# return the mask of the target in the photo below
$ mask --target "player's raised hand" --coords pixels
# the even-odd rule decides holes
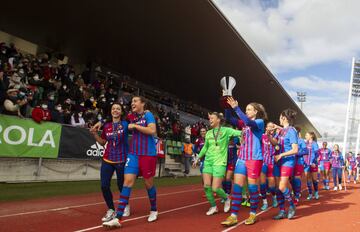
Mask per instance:
[[[228,97],[227,99],[227,103],[233,108],[239,107],[238,106],[238,101],[237,101],[232,97]]]

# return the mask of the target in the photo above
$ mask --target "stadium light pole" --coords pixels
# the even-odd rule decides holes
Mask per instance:
[[[303,110],[303,103],[306,102],[306,92],[297,92],[297,99],[299,103],[300,101],[300,109]]]
[[[351,104],[352,89],[353,83],[353,73],[355,62],[355,57],[353,57],[352,62],[352,67],[351,72],[350,83],[348,99],[348,103],[346,113],[345,130],[343,144],[342,153],[345,159],[346,146],[347,144],[348,131],[349,123],[350,110]]]
[[[360,138],[360,125],[359,123],[357,134],[356,145],[355,150],[355,154],[356,156],[359,152],[359,148]]]

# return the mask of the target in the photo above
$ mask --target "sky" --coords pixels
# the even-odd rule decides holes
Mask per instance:
[[[321,133],[337,140],[343,140],[349,86],[350,82],[352,57],[360,57],[360,19],[359,14],[360,0],[212,0],[218,7],[255,52],[275,76],[295,101],[297,91],[306,92],[307,96],[303,108],[304,113]]]

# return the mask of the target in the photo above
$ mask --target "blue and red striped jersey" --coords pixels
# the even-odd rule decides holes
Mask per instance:
[[[279,132],[278,137],[278,142],[280,145],[280,153],[283,153],[291,150],[292,148],[292,144],[298,144],[298,134],[295,128],[291,126],[286,127],[288,128],[284,128]],[[286,157],[295,157],[295,153],[294,155],[288,156]]]
[[[319,160],[322,161],[324,161],[329,162],[330,160],[331,154],[331,150],[327,148],[323,149],[325,148],[321,148],[318,152],[319,156]]]
[[[337,151],[333,151],[332,150],[330,159],[331,165],[334,168],[340,168],[344,166],[344,162],[343,157],[341,153],[342,152]]]
[[[135,129],[132,132],[132,136],[130,144],[130,149],[129,154],[138,155],[152,156],[156,156],[156,149],[155,136],[142,133]],[[155,118],[154,117],[152,113],[148,111],[147,111],[142,115],[137,115],[134,117],[132,117],[130,123],[132,123],[145,127],[152,123],[156,124]]]
[[[241,142],[243,146],[241,146],[242,148],[242,152],[238,151],[238,155],[240,159],[245,160],[263,160],[263,157],[261,145],[261,136],[262,138],[263,131],[257,130],[255,134],[251,127],[247,126],[243,129],[242,140]],[[257,119],[254,121],[259,121],[259,125],[264,125],[263,120],[261,119]],[[259,136],[260,132],[262,134]]]
[[[352,155],[347,157],[348,165],[352,166],[353,167],[357,166],[356,165],[356,160],[355,156]]]
[[[275,148],[271,143],[268,137],[268,135],[264,134],[262,136],[262,148],[263,158],[264,164],[274,164],[274,158]]]
[[[128,151],[128,123],[125,121],[120,121],[122,122],[114,123],[110,122],[105,124],[102,131],[101,138],[107,141],[107,143],[103,157],[104,160],[116,163],[125,162]]]
[[[304,139],[300,138],[298,140],[298,153],[295,155],[298,157],[303,157],[303,155],[307,153],[306,143],[305,143]]]
[[[242,148],[243,150],[242,152],[238,151],[238,155],[240,159],[245,160],[263,160],[262,150],[261,145],[261,138],[264,133],[264,120],[262,119],[258,119],[252,120],[247,117],[245,113],[243,113],[239,107],[235,107],[234,110],[236,114],[243,122],[246,126],[242,129],[243,133],[242,135],[242,139],[241,143],[243,144]]]
[[[316,141],[312,141],[312,142],[307,141],[306,144],[307,152],[308,153],[304,154],[304,160],[307,165],[316,164],[317,164],[318,151],[319,149],[318,145]]]

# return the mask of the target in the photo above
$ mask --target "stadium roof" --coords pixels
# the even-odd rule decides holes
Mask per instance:
[[[73,62],[83,63],[92,60],[104,65],[109,66],[122,73],[128,74],[132,77],[148,84],[154,85],[187,100],[200,104],[212,110],[219,110],[219,98],[221,90],[219,84],[220,78],[226,75],[230,75],[236,78],[237,82],[233,95],[239,100],[239,104],[243,107],[250,102],[261,102],[265,107],[271,120],[278,122],[279,113],[285,108],[292,108],[298,111],[297,124],[307,131],[314,131],[319,135],[317,130],[300,110],[297,105],[286,92],[273,75],[219,10],[211,0],[163,0],[151,1],[143,0],[133,1],[113,0],[101,1],[93,0],[81,1],[65,0],[54,2],[42,1],[23,1],[15,3],[8,1],[1,3],[2,11],[0,18],[0,30],[4,31],[32,42],[64,53],[71,57]]]

